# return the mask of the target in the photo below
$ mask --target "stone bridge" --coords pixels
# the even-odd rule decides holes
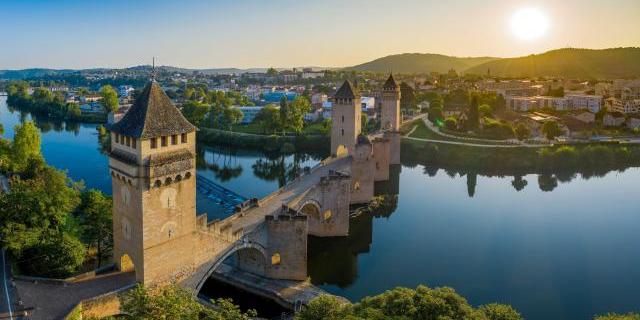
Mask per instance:
[[[347,80],[336,93],[332,113],[333,122],[331,140],[332,155],[282,188],[262,199],[247,200],[237,208],[234,214],[222,220],[208,222],[206,215],[195,216],[195,130],[170,102],[160,87],[154,82],[147,85],[128,113],[120,121],[110,125],[112,143],[109,166],[112,179],[114,209],[114,259],[120,270],[134,270],[138,282],[152,286],[175,282],[198,291],[217,268],[226,261],[240,270],[269,279],[290,280],[305,280],[307,276],[307,236],[330,237],[348,236],[349,230],[349,209],[352,204],[366,204],[374,197],[374,182],[389,180],[389,166],[399,164],[400,139],[399,126],[399,89],[391,76],[385,85],[382,102],[382,122],[384,130],[371,135],[362,135],[360,127],[360,98]]]

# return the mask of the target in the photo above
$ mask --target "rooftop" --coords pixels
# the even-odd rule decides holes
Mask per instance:
[[[349,80],[345,80],[345,81],[339,89],[338,89],[334,95],[334,98],[347,99],[352,99],[356,97],[357,91],[353,86]]]
[[[145,87],[130,109],[120,121],[108,127],[109,130],[123,135],[143,139],[185,133],[195,131],[196,129],[171,102],[169,98],[155,81],[151,81]]]

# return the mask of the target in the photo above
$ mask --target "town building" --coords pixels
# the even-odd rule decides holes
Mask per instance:
[[[575,94],[566,94],[565,97],[570,100],[571,108],[573,110],[577,110],[586,109],[593,113],[597,113],[601,109],[603,101],[603,97],[599,95]]]
[[[616,112],[610,112],[606,114],[605,114],[603,118],[603,125],[609,127],[618,127],[624,124],[625,120],[625,118],[623,114]]]
[[[614,112],[618,112],[623,114],[640,113],[640,99],[627,100],[623,100],[613,97],[612,97],[605,100],[605,105],[608,111]]]

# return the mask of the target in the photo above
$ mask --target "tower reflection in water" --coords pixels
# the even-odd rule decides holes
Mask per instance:
[[[357,277],[358,267],[358,255],[368,253],[372,244],[372,236],[373,220],[377,218],[388,218],[394,213],[397,207],[399,188],[401,165],[394,165],[390,167],[389,180],[375,183],[375,194],[381,202],[375,209],[358,214],[351,218],[349,228],[349,235],[345,237],[322,238],[310,236],[308,242],[308,273],[314,285],[333,285],[343,288],[351,286]],[[351,210],[356,211],[357,207]]]

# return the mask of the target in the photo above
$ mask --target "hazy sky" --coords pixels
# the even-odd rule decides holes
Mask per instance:
[[[391,54],[409,52],[434,53],[462,56],[519,56],[568,46],[590,48],[640,46],[640,0],[481,0],[380,0],[304,0],[162,1],[131,0],[123,1],[67,1],[1,0],[0,5],[0,69],[13,69],[33,67],[65,68],[122,67],[150,63],[152,56],[157,56],[160,64],[195,68],[218,67],[238,67],[349,66]],[[510,28],[510,18],[519,9],[531,7],[541,11],[550,23],[547,32],[537,40],[523,40],[514,36]]]

